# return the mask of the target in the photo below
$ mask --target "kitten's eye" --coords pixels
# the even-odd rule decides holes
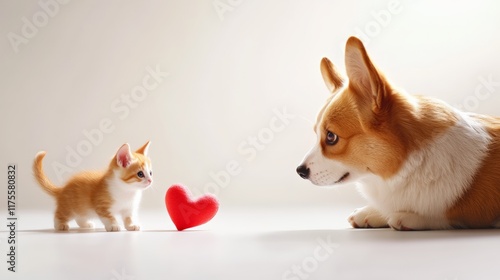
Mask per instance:
[[[339,139],[338,135],[335,134],[329,131],[327,131],[326,140],[326,144],[329,145],[335,145],[339,140]]]
[[[150,170],[150,176],[154,175],[153,174],[152,170],[151,172]]]
[[[144,178],[144,174],[143,171],[139,171],[137,174],[138,177],[140,178]]]

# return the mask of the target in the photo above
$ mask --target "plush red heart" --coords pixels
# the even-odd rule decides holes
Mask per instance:
[[[215,195],[207,194],[202,196],[197,199],[193,199],[191,193],[188,188],[182,185],[172,185],[167,191],[165,197],[165,202],[167,210],[173,222],[178,230],[180,231],[203,224],[211,220],[217,212],[219,207],[219,203]]]

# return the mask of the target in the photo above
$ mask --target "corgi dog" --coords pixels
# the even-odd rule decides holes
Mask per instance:
[[[347,219],[354,228],[379,228],[390,227],[397,230],[430,230],[464,228],[500,228],[500,118],[462,112],[441,101],[423,96],[410,95],[392,85],[370,59],[361,41],[355,37],[350,37],[346,43],[345,54],[346,80],[326,57],[321,60],[320,68],[325,84],[331,93],[318,115],[314,130],[317,135],[317,142],[296,170],[301,177],[321,186],[355,182],[359,191],[369,204],[356,210]]]

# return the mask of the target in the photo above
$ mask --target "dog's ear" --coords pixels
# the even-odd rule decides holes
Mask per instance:
[[[328,58],[324,57],[321,61],[320,66],[321,73],[324,81],[328,89],[331,93],[335,92],[337,89],[341,88],[344,84],[344,80],[337,70],[333,64]]]
[[[371,61],[361,41],[355,37],[350,37],[346,43],[345,58],[346,69],[349,80],[349,87],[359,94],[363,101],[370,104],[372,111],[376,113],[382,111],[386,104],[386,99],[391,92],[390,86],[381,73],[379,72]]]

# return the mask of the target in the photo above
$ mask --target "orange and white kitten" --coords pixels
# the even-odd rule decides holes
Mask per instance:
[[[42,188],[56,199],[57,205],[54,220],[54,226],[56,230],[63,231],[69,230],[69,223],[73,218],[81,228],[93,228],[94,226],[91,220],[96,214],[105,226],[106,231],[121,231],[116,216],[121,215],[125,228],[130,231],[139,231],[140,227],[134,220],[143,191],[152,185],[152,167],[151,162],[147,155],[150,142],[149,141],[134,153],[132,153],[128,144],[122,145],[110,163],[108,169],[100,172],[92,171],[84,171],[73,176],[62,188],[54,186],[44,174],[42,161],[47,152],[42,151],[37,154],[33,166],[34,176]]]

